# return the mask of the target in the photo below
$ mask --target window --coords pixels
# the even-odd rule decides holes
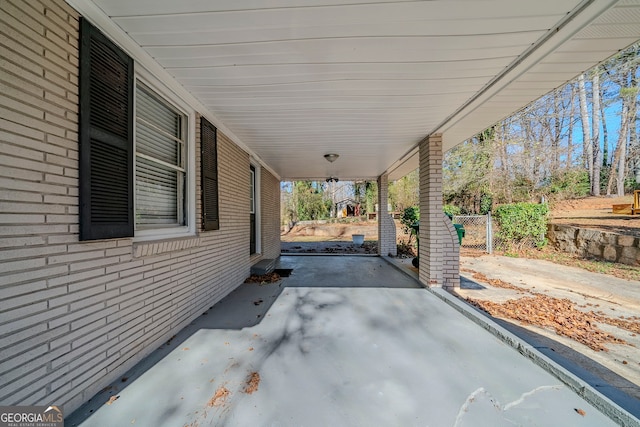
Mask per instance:
[[[135,170],[135,196],[136,230],[181,226],[185,226],[185,193],[186,171],[185,159],[186,147],[185,116],[174,109],[141,83],[138,83],[136,89]]]
[[[183,112],[190,109],[179,100],[169,101],[160,95],[160,91],[134,78],[134,61],[86,20],[81,19],[80,72],[80,240],[89,240],[139,236],[164,237],[193,232],[194,214],[193,203],[195,196],[194,170],[195,164],[193,150],[188,150],[188,141],[194,141],[195,136],[188,131],[194,127],[193,112],[189,115]],[[160,88],[154,78],[141,69],[140,75]],[[217,172],[216,168],[216,200],[217,204]]]

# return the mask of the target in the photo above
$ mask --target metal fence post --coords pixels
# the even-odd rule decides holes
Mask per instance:
[[[487,252],[492,255],[493,249],[493,239],[492,224],[492,220],[491,213],[490,210],[487,214]]]

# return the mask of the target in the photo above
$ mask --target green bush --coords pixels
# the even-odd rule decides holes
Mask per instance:
[[[410,246],[412,238],[415,234],[415,230],[412,228],[413,224],[419,221],[420,216],[419,207],[415,206],[410,206],[412,207],[405,208],[400,218],[400,221],[403,227],[403,231],[405,234],[409,234],[409,239],[407,243]]]
[[[551,195],[558,195],[560,199],[578,198],[588,196],[590,192],[590,185],[588,172],[586,170],[578,169],[570,169],[570,170],[555,174],[551,176],[547,189],[548,193]]]
[[[521,248],[530,243],[534,244],[538,247],[544,246],[546,242],[545,236],[547,227],[547,220],[549,211],[547,204],[523,203],[519,203],[499,206],[495,210],[494,217],[498,223],[499,229],[496,236],[503,241],[508,249],[516,248]]]
[[[480,212],[479,210],[480,215],[486,215],[492,210],[493,202],[493,196],[487,193],[483,193],[481,196],[480,201]]]
[[[444,206],[443,204],[443,209],[444,213],[451,216],[460,215],[461,213],[461,209],[457,206],[450,204],[445,204]]]

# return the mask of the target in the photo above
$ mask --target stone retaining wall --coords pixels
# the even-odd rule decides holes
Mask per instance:
[[[577,254],[581,256],[588,256],[612,262],[617,262],[632,265],[640,265],[640,238],[632,236],[601,231],[592,229],[580,228],[559,224],[549,224],[547,235],[550,244],[562,251]]]

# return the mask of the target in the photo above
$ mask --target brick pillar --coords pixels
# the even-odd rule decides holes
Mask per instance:
[[[397,256],[396,235],[396,230],[395,223],[392,216],[388,211],[388,175],[380,175],[377,180],[378,188],[378,254],[381,256]]]
[[[419,254],[419,279],[424,285],[432,287],[443,287],[443,248],[446,230],[443,223],[442,196],[442,138],[440,134],[427,136],[419,145],[420,205]]]

